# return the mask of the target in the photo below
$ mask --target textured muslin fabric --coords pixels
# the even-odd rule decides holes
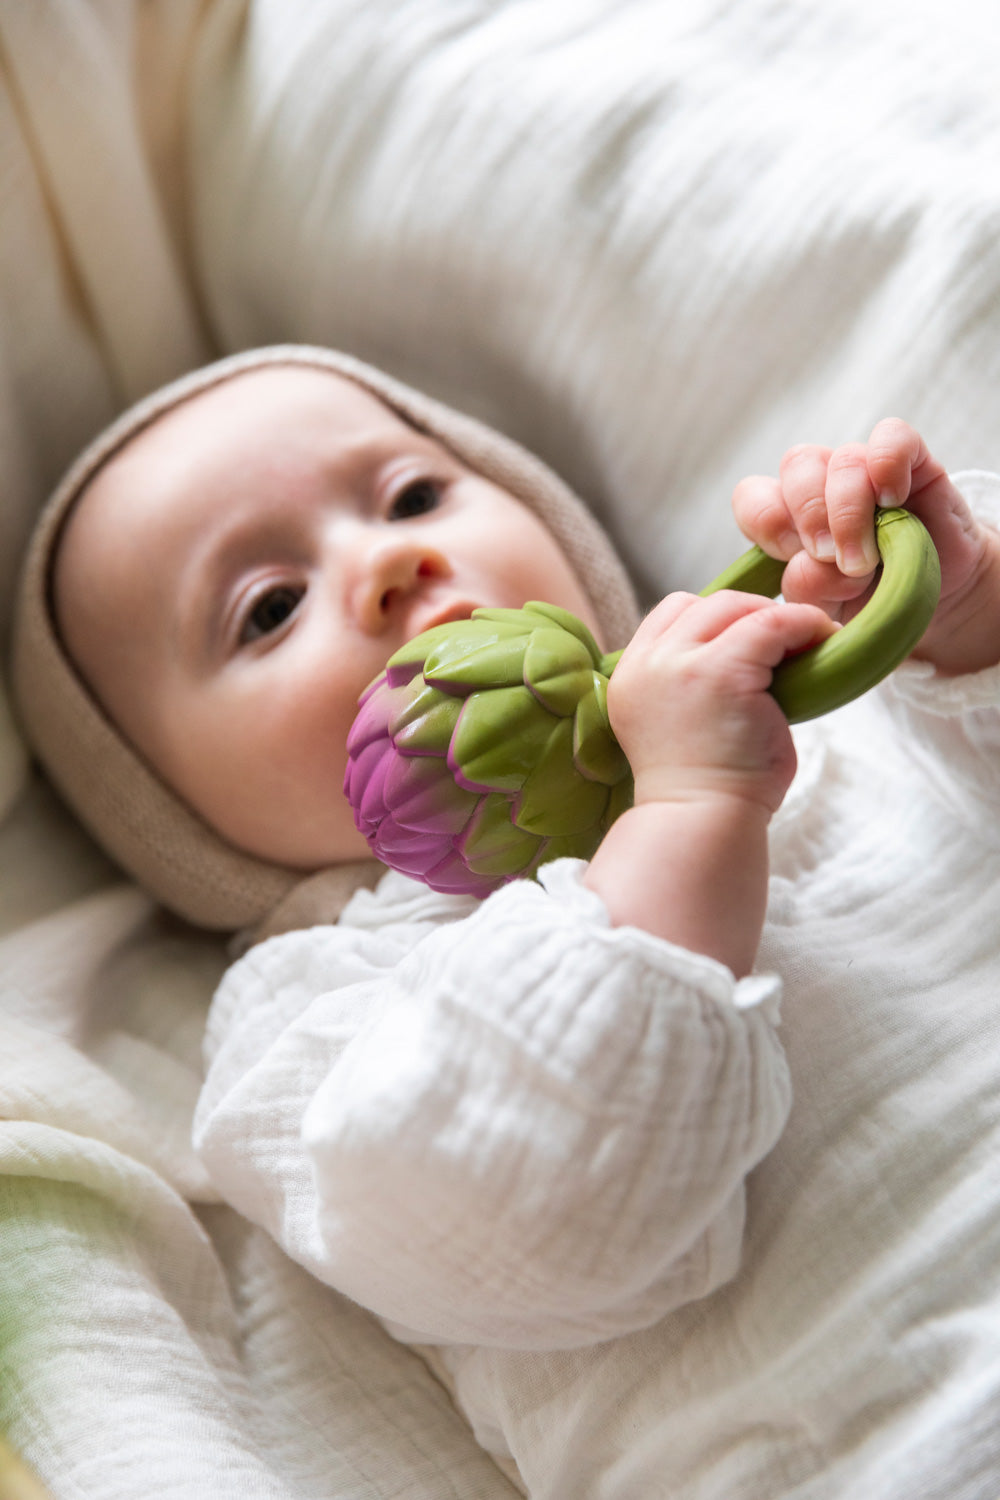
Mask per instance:
[[[560,861],[482,902],[430,894],[397,874],[353,898],[338,926],[275,937],[239,960],[218,989],[206,1035],[209,1069],[194,1121],[198,1154],[223,1195],[319,1277],[379,1313],[396,1337],[423,1346],[488,1451],[513,1464],[531,1500],[646,1500],[652,1494],[715,1500],[829,1500],[855,1494],[886,1500],[982,1500],[996,1489],[1000,1387],[1000,1149],[998,943],[992,913],[1000,877],[1000,666],[952,680],[909,662],[872,694],[798,730],[799,772],[772,826],[768,916],[755,974],[737,983],[721,964],[609,921],[576,861]],[[959,476],[981,511],[1000,521],[1000,477]]]
[[[995,169],[1000,133],[1000,34],[985,0],[689,0],[581,0],[580,6],[471,3],[411,5],[400,23],[397,0],[255,0],[246,29],[220,11],[204,35],[201,78],[225,81],[197,94],[197,245],[217,326],[233,347],[291,336],[351,349],[457,405],[474,391],[474,410],[521,441],[595,502],[646,594],[702,585],[731,560],[741,540],[728,508],[733,485],[747,473],[772,473],[790,443],[862,440],[887,413],[911,419],[946,465],[1000,470],[1000,196]]]
[[[583,505],[545,465],[500,434],[342,353],[306,347],[279,346],[233,355],[176,380],[134,405],[91,443],[58,486],[33,535],[21,580],[13,630],[12,679],[20,721],[30,744],[59,791],[104,849],[161,902],[200,927],[229,930],[273,924],[277,907],[288,922],[296,888],[303,885],[310,912],[319,891],[323,914],[333,919],[352,890],[374,878],[375,861],[359,861],[326,873],[321,883],[302,872],[252,857],[228,844],[172,791],[116,728],[71,663],[60,640],[51,608],[51,572],[62,528],[92,478],[137,434],[163,415],[218,385],[268,368],[301,367],[326,371],[358,383],[417,428],[445,444],[468,467],[507,490],[541,517],[584,583],[611,648],[626,643],[639,618],[626,572],[597,523]]]
[[[169,919],[134,888],[119,882],[35,916],[0,941],[4,1067],[0,1102],[0,1421],[55,1498],[97,1495],[122,1500],[153,1494],[212,1500],[314,1500],[330,1495],[378,1500],[385,1495],[499,1500],[514,1493],[491,1461],[476,1451],[440,1386],[421,1361],[392,1344],[370,1318],[293,1265],[269,1237],[222,1204],[190,1147],[190,1118],[199,1092],[206,997],[218,981],[224,961],[217,942]],[[81,861],[68,829],[61,846]]]
[[[307,1268],[379,1315],[409,1342],[489,1343],[535,1350],[593,1343],[650,1322],[728,1280],[739,1263],[746,1175],[776,1141],[790,1106],[787,1068],[776,1036],[778,981],[753,977],[737,984],[724,966],[629,928],[612,928],[602,901],[582,886],[580,861],[557,861],[534,881],[515,881],[483,902],[438,896],[398,874],[351,902],[338,924],[285,935],[257,947],[233,967],[214,1000],[206,1047],[213,1061],[194,1125],[199,1153],[227,1201],[264,1226]]]
[[[860,439],[888,412],[912,419],[942,461],[1000,470],[999,28],[982,0],[704,0],[583,0],[570,6],[503,0],[0,0],[0,636],[6,644],[16,575],[36,513],[74,455],[130,401],[223,353],[289,341],[347,349],[519,439],[593,502],[650,597],[707,582],[743,545],[728,510],[732,484],[746,472],[773,472],[790,442]],[[4,815],[0,832],[0,1132],[0,1423],[60,1500],[130,1500],[151,1494],[225,1500],[484,1500],[516,1493],[474,1443],[422,1362],[286,1258],[263,1232],[199,1195],[186,1141],[201,1073],[198,1042],[225,948],[141,904],[34,774],[15,736],[0,729]],[[833,1464],[821,1500],[874,1494],[953,1469],[952,1500],[996,1494],[996,1301],[988,1217],[996,1198],[992,1014],[984,1015],[975,1056],[929,1051],[942,1080],[917,1100],[932,1124],[912,1157],[967,1168],[968,1190],[946,1194],[928,1250],[885,1239],[883,1264],[908,1332],[909,1388],[878,1389],[893,1342],[860,1315],[849,1325],[872,1431],[864,1486]],[[700,1355],[701,1309],[678,1313],[672,1369],[694,1359],[679,1408],[658,1413],[678,1445],[678,1500],[699,1499],[743,1471],[738,1435],[790,1456],[773,1494],[795,1492],[804,1463],[821,1464],[835,1420],[814,1332],[844,1314],[815,1296],[815,1269],[840,1222],[814,1218],[820,1244],[789,1235],[789,1204],[825,1195],[837,1160],[817,1142],[817,1163],[749,1182],[752,1230],[759,1194],[781,1254],[734,1311],[710,1372]],[[856,1203],[851,1232],[881,1234],[897,1185],[858,1171],[913,1123],[906,1091],[876,1122],[866,1112],[833,1204]],[[794,1380],[783,1368],[750,1369],[758,1311],[784,1306]],[[945,1239],[967,1271],[964,1312],[928,1306]],[[840,1058],[794,1054],[800,1098],[825,1066],[830,1103]],[[173,1220],[129,1212],[157,1180],[175,1195]],[[972,878],[968,913],[989,943],[995,915]],[[965,1377],[938,1378],[936,1339],[945,1328]],[[108,1132],[116,1153],[98,1191],[91,1163]],[[620,1463],[641,1476],[646,1449],[627,1434]],[[568,1356],[558,1382],[568,1407],[576,1381]],[[979,1130],[984,1156],[969,1160],[968,1136]]]

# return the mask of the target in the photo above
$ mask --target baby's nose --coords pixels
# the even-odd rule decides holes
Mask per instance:
[[[361,590],[358,614],[362,628],[371,633],[380,633],[402,612],[408,602],[422,589],[426,581],[447,576],[449,571],[446,559],[433,549],[399,544],[381,549],[371,559],[370,572]]]

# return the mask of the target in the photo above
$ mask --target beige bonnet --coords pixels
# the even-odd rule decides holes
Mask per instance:
[[[164,784],[110,722],[70,662],[55,630],[49,595],[52,557],[68,512],[96,472],[137,433],[176,405],[234,376],[268,366],[295,365],[325,369],[355,381],[420,430],[433,435],[467,465],[527,504],[553,532],[587,589],[610,645],[623,644],[638,621],[629,579],[604,533],[574,494],[539,460],[491,429],[419,393],[348,356],[319,348],[289,345],[244,352],[192,372],[139,402],[115,421],[82,454],[63,479],[39,519],[27,555],[15,614],[12,675],[16,713],[30,744],[61,794],[102,847],[138,882],[172,910],[200,927],[230,931],[265,924],[270,931],[336,916],[346,896],[380,872],[373,859],[313,874],[260,860],[230,846]]]

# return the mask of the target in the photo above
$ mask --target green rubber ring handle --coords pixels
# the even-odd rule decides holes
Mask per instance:
[[[873,594],[861,611],[834,635],[777,666],[770,689],[791,724],[823,715],[863,694],[894,670],[915,648],[932,619],[941,592],[940,560],[929,534],[917,517],[903,508],[876,510],[875,530],[882,566]],[[779,593],[785,564],[753,546],[701,591],[703,597],[726,588],[773,597]]]

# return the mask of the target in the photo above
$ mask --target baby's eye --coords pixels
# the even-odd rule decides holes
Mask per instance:
[[[404,519],[423,514],[436,508],[441,499],[441,487],[434,481],[427,479],[421,479],[408,484],[395,495],[390,506],[388,514],[390,519]]]
[[[301,600],[305,591],[303,587],[292,585],[279,585],[269,589],[257,598],[245,619],[240,636],[240,644],[246,644],[278,629],[294,612]]]

